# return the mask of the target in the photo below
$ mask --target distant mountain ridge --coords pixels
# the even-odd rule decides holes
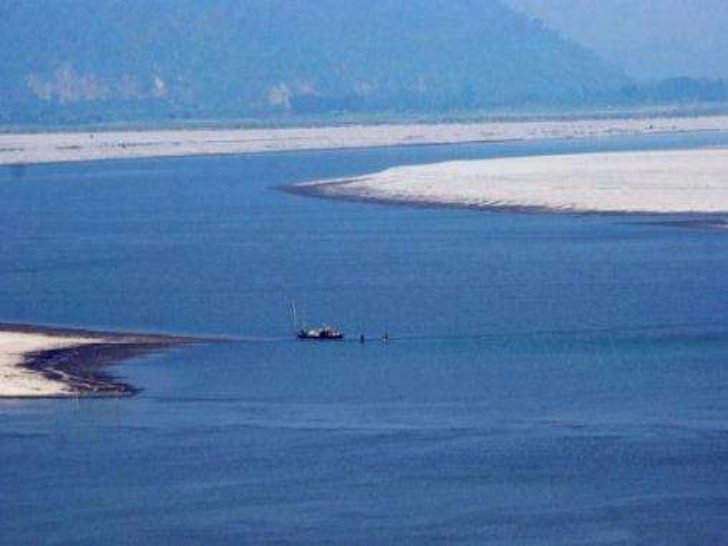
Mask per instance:
[[[95,120],[176,116],[264,116],[284,113],[311,114],[331,112],[424,111],[546,104],[577,103],[616,91],[629,83],[624,73],[583,48],[506,7],[500,0],[379,0],[375,2],[360,0],[178,0],[173,3],[160,0],[59,0],[44,2],[0,0],[0,49],[11,53],[0,57],[0,120]]]
[[[728,34],[725,30],[728,25],[728,3],[724,0],[503,0],[511,7],[532,17],[540,19],[548,26],[596,52],[604,58],[624,68],[630,76],[642,83],[680,76],[698,79],[728,79]]]

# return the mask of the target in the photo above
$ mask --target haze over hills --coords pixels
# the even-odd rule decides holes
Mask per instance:
[[[506,0],[507,4],[532,17],[538,18],[551,28],[587,47],[606,59],[626,69],[629,75],[639,80],[659,79],[683,76],[694,78],[728,78],[728,2],[722,0]]]
[[[42,2],[0,0],[0,48],[8,54],[0,56],[0,122],[28,121],[41,123],[182,117],[268,116],[289,113],[440,111],[511,106],[581,104],[616,92],[630,82],[621,70],[497,0],[377,0],[247,0],[243,2],[220,0],[180,0],[172,3],[161,0],[61,0]]]

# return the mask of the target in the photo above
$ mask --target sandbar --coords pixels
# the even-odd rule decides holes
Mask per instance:
[[[689,117],[604,118],[494,121],[461,123],[432,123],[349,125],[322,127],[207,129],[6,133],[0,133],[0,165],[22,165],[43,163],[221,154],[240,154],[273,152],[446,144],[544,139],[584,138],[617,135],[667,133],[728,130],[728,115],[704,115]]]
[[[728,213],[728,148],[705,148],[686,150],[595,153],[442,162],[434,164],[391,168],[381,172],[355,178],[331,180],[295,186],[289,189],[302,193],[328,197],[400,203],[499,209],[541,210],[558,212],[676,214],[699,213],[713,214]]]
[[[108,365],[118,363],[129,358],[175,346],[200,341],[193,338],[140,334],[98,333],[89,331],[13,324],[0,324],[0,398],[48,398],[82,396],[127,396],[137,393],[139,389],[120,381],[103,370]]]

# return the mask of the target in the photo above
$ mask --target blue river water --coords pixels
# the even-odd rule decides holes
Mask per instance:
[[[0,321],[90,328],[223,336],[229,341],[176,349],[127,362],[112,371],[144,391],[130,400],[0,400],[0,544],[443,544],[724,544],[728,536],[728,231],[651,216],[528,214],[377,205],[300,197],[277,190],[288,183],[369,172],[396,165],[451,159],[728,144],[727,133],[525,142],[239,156],[116,161],[0,169]],[[294,299],[307,324],[331,322],[355,338],[363,332],[371,342],[302,343],[291,340],[290,302]],[[386,331],[389,344],[377,340]]]

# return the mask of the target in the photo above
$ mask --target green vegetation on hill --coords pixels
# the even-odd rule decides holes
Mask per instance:
[[[508,107],[578,105],[613,96],[630,83],[622,73],[583,48],[504,6],[499,0],[377,0],[222,0],[196,1],[133,0],[26,2],[0,1],[0,48],[8,54],[0,56],[0,120],[7,122],[74,122],[259,116],[326,115],[335,112],[365,113],[442,112]]]

